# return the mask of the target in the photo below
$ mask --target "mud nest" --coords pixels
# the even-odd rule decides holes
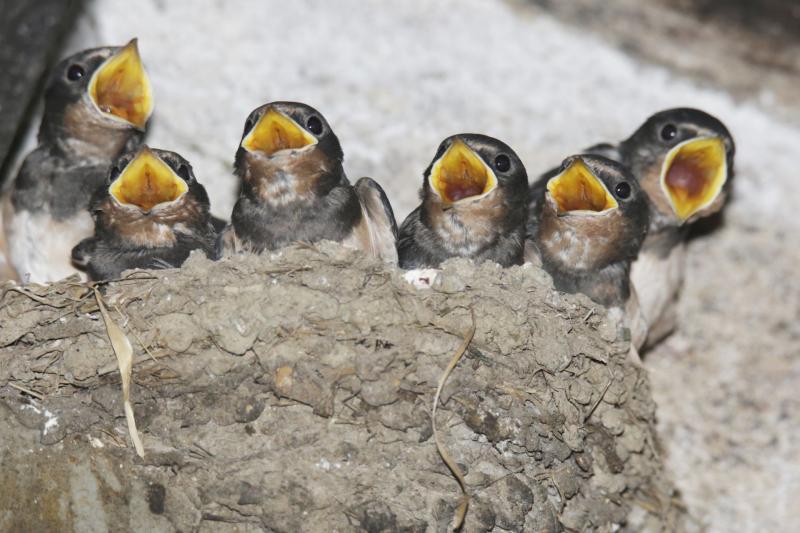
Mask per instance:
[[[680,531],[684,516],[664,469],[654,428],[655,409],[645,371],[627,361],[627,331],[588,299],[556,293],[547,275],[530,266],[507,268],[459,260],[447,262],[429,290],[414,287],[398,272],[356,252],[331,244],[291,247],[269,256],[236,258],[215,263],[194,254],[182,269],[133,273],[102,288],[111,318],[124,330],[135,351],[131,400],[145,452],[143,459],[132,450],[123,407],[120,375],[95,294],[84,284],[69,280],[44,287],[3,287],[0,326],[0,530],[297,531],[449,531],[461,497],[459,485],[441,458],[432,435],[431,408],[436,387],[447,365],[474,325],[474,337],[443,388],[436,424],[443,446],[464,474],[470,501],[462,531]]]

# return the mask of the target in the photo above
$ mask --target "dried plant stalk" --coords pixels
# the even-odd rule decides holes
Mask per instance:
[[[441,443],[436,424],[436,413],[441,392],[447,380],[454,369],[467,349],[474,336],[476,328],[473,314],[471,327],[440,378],[434,398],[431,414],[434,439],[437,449],[444,462],[458,482],[462,492],[453,520],[452,526],[453,530],[458,530],[463,524],[469,506],[470,498],[465,479],[461,470]]]
[[[129,340],[122,330],[111,318],[106,308],[101,295],[95,286],[94,294],[105,324],[108,336],[116,356],[122,383],[124,410],[130,436],[137,454],[143,458],[145,453],[136,426],[134,414],[130,400],[130,383],[133,360],[133,349]]]

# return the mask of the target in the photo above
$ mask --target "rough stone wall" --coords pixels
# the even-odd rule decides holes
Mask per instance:
[[[297,246],[266,257],[239,257],[216,263],[194,255],[181,271],[138,272],[106,286],[103,295],[113,319],[124,329],[136,352],[131,396],[145,451],[143,460],[132,449],[124,420],[119,374],[94,294],[83,285],[69,282],[20,290],[4,285],[0,320],[0,530],[281,531],[447,531],[460,496],[459,487],[436,451],[430,415],[434,391],[446,366],[475,321],[475,336],[444,387],[436,422],[443,444],[464,472],[471,501],[463,531],[674,531],[683,529],[683,511],[664,472],[654,425],[655,409],[645,371],[627,362],[627,332],[587,299],[554,293],[547,275],[530,266],[510,268],[449,261],[430,289],[417,289],[404,280],[402,273],[337,245]]]

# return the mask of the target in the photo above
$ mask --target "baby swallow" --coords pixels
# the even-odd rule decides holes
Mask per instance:
[[[520,159],[510,147],[496,139],[480,134],[460,134],[449,137],[441,143],[433,160],[425,171],[421,193],[421,203],[406,219],[401,226],[398,247],[400,266],[406,269],[437,267],[448,258],[465,257],[480,261],[493,261],[503,266],[522,264],[526,215],[529,196],[526,171]]]
[[[638,258],[632,265],[631,279],[640,299],[643,314],[649,326],[647,344],[651,345],[666,336],[674,329],[676,318],[676,302],[683,280],[686,230],[688,225],[697,219],[714,214],[721,209],[729,193],[733,175],[734,141],[724,124],[714,117],[700,110],[685,108],[664,110],[652,116],[631,136],[617,145],[603,144],[589,148],[587,152],[603,154],[613,158],[630,168],[648,197],[651,213],[648,234]]]
[[[185,159],[174,152],[152,149],[145,146],[136,153],[121,156],[112,167],[106,185],[100,188],[93,197],[90,208],[95,224],[95,235],[82,241],[72,250],[73,262],[88,273],[89,277],[94,280],[118,278],[122,271],[135,268],[150,269],[180,267],[192,250],[199,249],[211,257],[217,236],[217,231],[209,211],[209,201],[205,188],[196,180],[191,167]]]
[[[630,295],[629,275],[631,262],[636,256],[647,232],[649,220],[647,198],[627,168],[602,156],[578,155],[566,159],[558,171],[544,176],[532,186],[531,216],[528,221],[528,240],[526,244],[526,256],[534,262],[540,261],[543,267],[553,278],[556,289],[571,293],[582,292],[599,304],[609,307],[623,307]]]
[[[27,156],[3,204],[3,229],[6,233],[8,256],[19,278],[24,281],[43,282],[59,279],[76,272],[70,261],[70,250],[82,239],[92,234],[92,220],[87,208],[93,192],[103,184],[113,160],[125,150],[136,148],[140,143],[153,106],[150,82],[141,62],[136,41],[132,40],[127,46],[98,48],[80,52],[60,62],[53,70],[46,85],[44,114],[39,131],[37,148]]]
[[[644,240],[648,229],[649,211],[646,195],[628,169],[616,162],[601,156],[580,155],[567,158],[560,168],[541,177],[532,187],[531,214],[527,224],[526,259],[543,267],[553,278],[555,289],[570,293],[583,293],[599,304],[621,313],[632,334],[631,358],[635,361],[639,361],[638,350],[647,334],[646,324],[642,315],[636,293],[630,282],[630,267]]]
[[[241,180],[240,194],[231,217],[231,222],[219,237],[217,256],[232,252],[245,251],[259,253],[300,241],[311,242],[330,240],[363,250],[390,263],[397,263],[396,239],[397,229],[392,209],[383,189],[371,178],[360,178],[353,187],[346,176],[342,166],[343,154],[339,141],[322,114],[306,104],[291,102],[274,102],[262,106],[253,111],[247,119],[235,162],[235,173]]]

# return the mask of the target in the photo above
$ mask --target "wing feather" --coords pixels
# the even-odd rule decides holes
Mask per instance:
[[[397,246],[398,229],[392,208],[387,196],[379,184],[370,178],[364,177],[357,181],[354,187],[360,203],[363,215],[361,223],[355,231],[359,233],[361,244],[365,250],[386,262],[396,265],[398,261]]]

